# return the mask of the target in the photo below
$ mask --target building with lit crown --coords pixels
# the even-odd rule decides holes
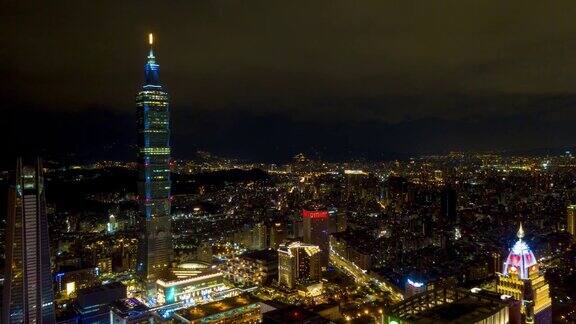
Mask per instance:
[[[320,279],[320,265],[319,261],[320,248],[315,245],[306,244],[299,242],[294,242],[290,243],[285,243],[280,246],[278,250],[278,280],[279,284],[291,289],[299,285],[315,282]]]
[[[303,242],[309,244],[316,245],[320,248],[319,261],[321,267],[327,267],[329,259],[329,235],[328,231],[329,219],[329,211],[322,209],[316,209],[308,210],[304,209],[301,214],[303,219]]]
[[[42,163],[39,159],[35,166],[23,166],[21,159],[18,159],[15,175],[15,180],[9,191],[6,237],[6,267],[4,281],[2,307],[2,323],[55,323],[54,300],[51,271],[49,237]]]
[[[518,240],[512,248],[504,264],[503,273],[498,273],[497,292],[509,296],[522,302],[522,313],[526,323],[551,323],[552,319],[549,286],[544,277],[539,270],[537,260],[527,244],[523,239],[524,235],[524,231],[521,224],[517,234]]]
[[[164,91],[159,79],[159,67],[152,47],[153,43],[152,33],[149,37],[150,49],[145,68],[145,83],[136,98],[137,108],[138,150],[138,163],[139,171],[138,192],[142,225],[137,269],[142,277],[148,284],[148,291],[153,283],[167,272],[173,259],[173,253],[170,212],[171,208],[170,195],[171,191],[170,170],[171,151],[170,146],[170,129],[168,93]]]

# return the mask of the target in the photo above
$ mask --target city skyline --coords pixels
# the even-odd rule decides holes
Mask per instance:
[[[0,137],[6,139],[0,164],[0,216],[0,286],[3,290],[0,312],[2,323],[28,324],[189,323],[290,324],[294,323],[359,324],[463,323],[542,324],[576,322],[576,122],[575,62],[572,20],[576,7],[563,10],[566,3],[518,5],[490,0],[466,4],[370,1],[363,3],[320,0],[316,2],[174,2],[169,5],[145,0],[139,2],[36,5],[12,3],[0,15],[0,37],[6,38],[7,51],[0,51],[0,72],[4,72],[6,85],[0,88]]]

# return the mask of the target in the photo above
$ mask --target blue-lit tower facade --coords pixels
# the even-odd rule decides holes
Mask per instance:
[[[168,93],[164,91],[159,79],[159,67],[154,54],[152,33],[149,37],[150,49],[145,66],[145,82],[141,90],[136,97],[137,109],[138,155],[139,174],[138,189],[142,227],[140,241],[139,256],[137,269],[141,276],[147,284],[152,284],[170,269],[173,256],[170,213],[171,207],[170,195],[171,191],[170,170],[170,161],[171,157],[170,140],[169,99]]]
[[[50,261],[50,245],[44,187],[42,162],[38,160],[35,165],[24,166],[21,159],[18,159],[15,174],[15,178],[9,190],[6,235],[6,267],[4,280],[1,323],[55,323],[54,300]]]

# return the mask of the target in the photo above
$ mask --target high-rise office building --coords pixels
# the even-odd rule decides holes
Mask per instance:
[[[576,205],[572,204],[567,207],[567,231],[571,234],[574,239],[576,239]]]
[[[270,226],[270,245],[269,243],[270,248],[277,249],[281,243],[285,240],[286,236],[286,231],[283,223],[275,223]]]
[[[329,225],[329,214],[327,210],[322,209],[306,210],[306,209],[302,211],[303,225],[304,230],[303,233],[303,237],[304,243],[315,245],[319,246],[320,250],[320,255],[319,255],[321,267],[327,267],[329,260],[329,233],[328,229]]]
[[[447,187],[442,190],[441,195],[441,218],[445,225],[452,227],[456,225],[459,221],[457,213],[457,194],[455,190],[451,187]]]
[[[319,256],[320,250],[318,246],[296,242],[286,243],[280,245],[278,251],[278,283],[291,289],[300,284],[304,284],[313,282],[319,280],[320,276],[320,271]]]
[[[459,239],[461,236],[459,225],[459,218],[457,212],[457,195],[456,190],[448,186],[441,191],[441,199],[440,222],[442,227],[440,232],[441,236],[440,239],[442,248],[452,247],[454,241]]]
[[[346,209],[339,209],[337,212],[337,218],[336,223],[337,229],[336,227],[337,232],[342,232],[346,231],[347,227],[347,213],[348,213]]]
[[[169,270],[173,257],[170,214],[171,206],[170,195],[171,191],[170,170],[170,128],[168,96],[159,80],[159,69],[153,49],[153,38],[151,33],[149,39],[150,49],[145,66],[145,83],[136,98],[137,108],[138,152],[139,173],[138,192],[140,203],[141,221],[142,227],[137,268],[142,277],[147,283],[151,284]]]
[[[6,241],[6,267],[3,296],[2,323],[55,323],[54,300],[50,262],[50,253],[47,218],[42,165],[39,159],[34,167],[23,166],[21,159],[18,159],[15,174],[15,180],[9,190]]]
[[[197,247],[196,251],[197,255],[197,260],[203,262],[210,264],[213,262],[213,244],[210,242],[203,242]]]
[[[256,250],[264,249],[268,247],[267,240],[267,228],[266,224],[262,223],[258,223],[256,224],[255,224],[252,230],[252,248]]]
[[[526,323],[536,323],[541,324],[552,323],[551,302],[549,286],[544,277],[539,271],[537,259],[524,240],[524,231],[521,224],[517,234],[518,240],[514,245],[507,258],[504,264],[503,272],[498,274],[497,291],[502,294],[510,296],[518,300],[522,301],[522,314]]]
[[[489,269],[490,273],[496,273],[500,271],[502,266],[502,262],[500,253],[498,252],[491,252],[490,255],[490,267]]]

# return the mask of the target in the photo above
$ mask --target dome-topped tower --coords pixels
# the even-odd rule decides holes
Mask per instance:
[[[522,306],[521,311],[525,323],[547,324],[552,322],[551,305],[549,286],[544,277],[539,271],[537,260],[527,244],[523,239],[525,234],[521,223],[517,234],[518,240],[512,248],[504,264],[503,273],[498,273],[497,286],[497,292],[509,297],[522,301]]]
[[[512,248],[508,256],[504,265],[503,274],[507,275],[510,274],[517,274],[522,279],[528,279],[530,273],[534,271],[538,271],[537,266],[537,260],[527,244],[522,240],[525,234],[521,223],[517,234],[518,240]]]

